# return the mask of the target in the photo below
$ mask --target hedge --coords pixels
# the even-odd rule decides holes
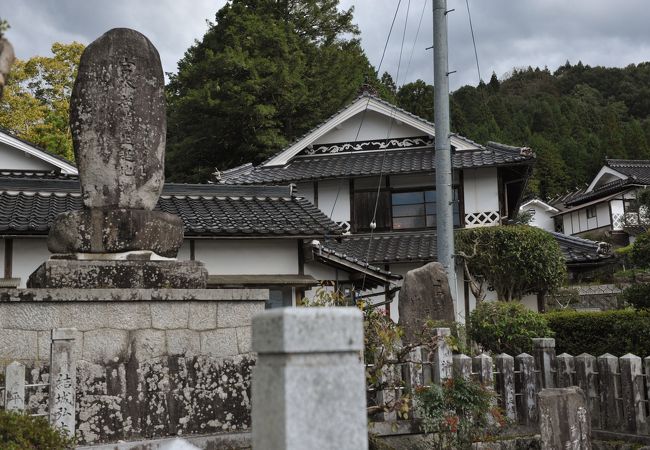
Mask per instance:
[[[643,358],[650,355],[650,311],[637,311],[629,309],[597,312],[558,311],[545,314],[550,328],[555,332],[557,354],[565,352],[574,356],[585,353],[597,356],[607,353],[620,357],[628,353],[634,354]]]

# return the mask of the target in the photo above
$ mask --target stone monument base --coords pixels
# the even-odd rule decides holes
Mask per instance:
[[[31,274],[27,282],[27,288],[64,288],[107,289],[137,288],[152,289],[204,289],[207,284],[207,272],[203,263],[198,261],[154,260],[147,261],[137,260],[133,261],[125,260],[87,260],[65,259],[52,259],[45,262]]]

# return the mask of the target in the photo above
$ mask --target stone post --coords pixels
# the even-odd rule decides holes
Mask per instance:
[[[11,411],[24,411],[25,407],[25,367],[23,364],[14,361],[5,368],[5,409]]]
[[[399,392],[396,388],[399,384],[399,367],[393,364],[387,364],[382,370],[380,378],[380,384],[385,387],[377,391],[376,396],[378,405],[393,405],[398,398]],[[394,421],[398,418],[395,409],[389,409],[381,414],[383,421]],[[388,359],[395,359],[393,354],[388,355]]]
[[[252,414],[253,448],[257,450],[279,450],[328,449],[355,450],[368,448],[365,384],[364,368],[360,356],[364,344],[361,312],[355,308],[282,308],[264,312],[254,316],[252,346],[258,357],[252,376]]]
[[[452,375],[452,352],[448,344],[447,339],[451,334],[450,328],[436,328],[434,331],[434,338],[436,346],[432,353],[432,372],[433,382],[439,384],[444,380],[450,378]]]
[[[409,355],[409,362],[405,364],[405,381],[410,392],[415,392],[415,389],[424,385],[423,351],[423,347],[419,346],[413,349],[412,349]],[[410,416],[412,418],[418,418],[417,410],[411,401]]]
[[[588,407],[591,413],[592,423],[592,427],[598,427],[600,423],[600,403],[599,386],[597,368],[597,361],[595,357],[589,354],[583,353],[575,357],[576,384],[582,389],[586,396]]]
[[[494,388],[493,367],[492,359],[488,354],[483,353],[473,358],[472,366],[473,364],[473,371],[478,374],[478,379],[482,384],[488,388],[492,389]]]
[[[562,449],[583,450],[591,450],[591,427],[590,414],[586,404],[586,398],[583,391],[577,387],[544,389],[539,393],[540,425],[540,430],[542,445],[542,450]]]
[[[554,388],[556,385],[555,381],[556,365],[555,338],[533,338],[534,356],[537,368],[540,372],[541,378],[541,388]]]
[[[470,380],[472,372],[472,360],[469,356],[462,354],[453,355],[453,373],[454,377],[460,377],[466,380]]]
[[[505,412],[506,416],[514,422],[517,418],[515,395],[514,368],[514,358],[511,356],[504,353],[496,356],[497,380],[497,390],[500,396],[500,405]]]
[[[574,357],[566,353],[562,353],[561,355],[557,356],[557,377],[558,387],[569,387],[575,385],[575,375],[574,377],[575,370],[575,366]]]
[[[76,375],[76,363],[73,353],[76,329],[71,328],[52,329],[50,365],[49,421],[52,425],[65,432],[70,436],[74,436],[75,430],[75,397]]]
[[[642,368],[642,361],[640,357],[632,354],[627,354],[620,358],[621,387],[623,402],[623,408],[626,430],[632,433],[643,434],[647,434],[647,421],[645,412],[646,408],[645,403],[645,392]]]
[[[536,425],[538,421],[537,410],[537,392],[535,368],[535,361],[533,356],[525,353],[518,355],[515,359],[516,368],[519,372],[520,399],[519,406],[520,404],[519,413],[521,422],[525,425],[530,426]]]
[[[620,430],[623,419],[622,405],[619,400],[621,397],[621,392],[619,376],[619,359],[612,355],[607,353],[598,357],[600,400],[600,424],[601,428],[609,431],[616,431]]]

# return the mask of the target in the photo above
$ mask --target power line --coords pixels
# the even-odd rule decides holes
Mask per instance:
[[[423,6],[420,16],[416,33],[414,39],[410,54],[409,59],[405,73],[408,73],[411,64],[414,51],[419,35],[424,14],[428,0],[425,0]]]
[[[466,4],[467,8],[469,22],[475,57],[477,68],[479,83],[482,81],[477,50],[475,38],[472,21],[471,16],[470,8],[469,4],[469,0],[466,0]]]

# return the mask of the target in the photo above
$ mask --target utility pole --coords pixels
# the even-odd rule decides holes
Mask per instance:
[[[444,267],[447,274],[456,314],[458,314],[458,299],[454,250],[452,174],[450,134],[449,89],[447,14],[447,0],[433,0],[434,72],[434,83],[435,161],[437,229],[437,250],[438,260]]]

